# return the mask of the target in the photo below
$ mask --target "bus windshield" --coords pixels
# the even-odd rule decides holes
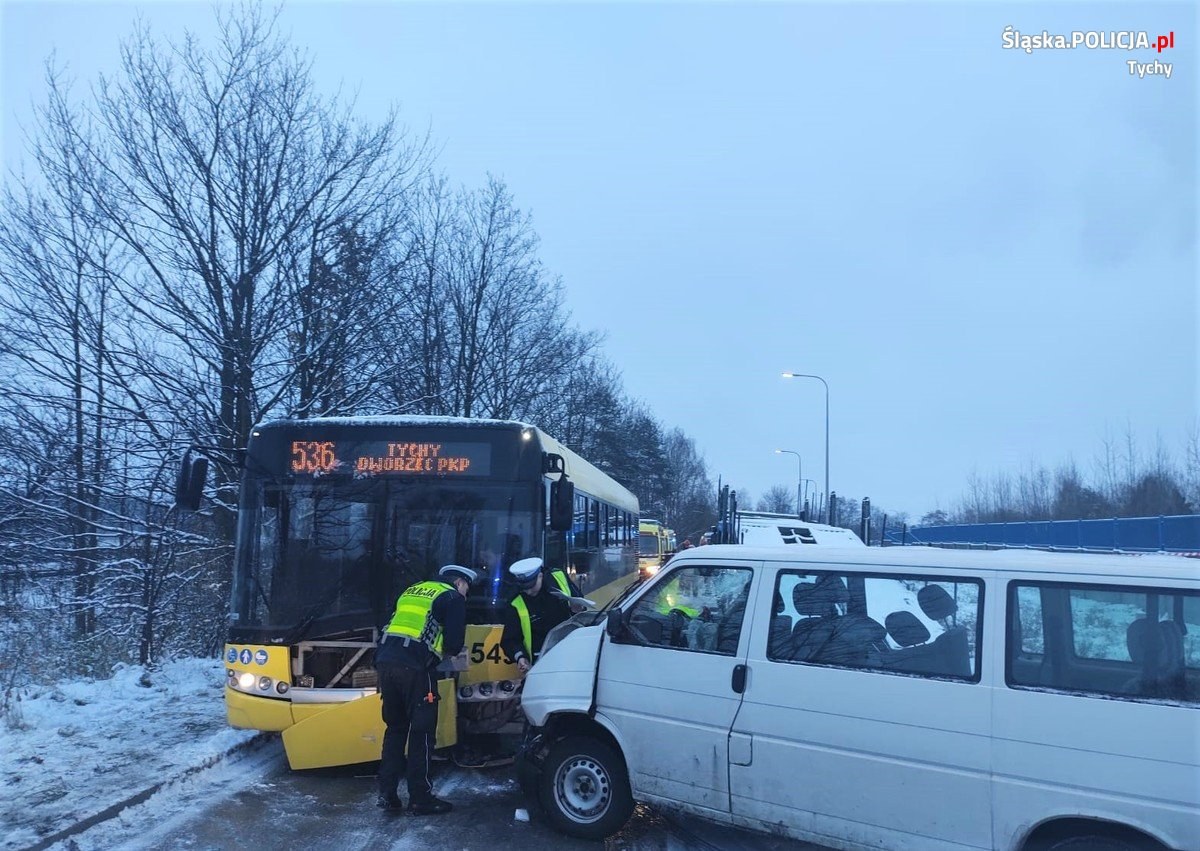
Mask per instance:
[[[533,553],[537,486],[514,488],[512,484],[463,484],[436,481],[316,480],[286,484],[268,479],[247,483],[235,570],[231,632],[245,640],[297,641],[303,638],[329,637],[386,625],[397,595],[413,582],[436,578],[439,567],[453,562],[480,570],[483,579],[472,588],[468,602],[473,610],[493,607],[503,598],[502,573],[513,561]]]

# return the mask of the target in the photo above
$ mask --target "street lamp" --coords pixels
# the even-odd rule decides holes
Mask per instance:
[[[782,377],[787,378],[809,378],[821,381],[825,389],[825,506],[824,511],[828,512],[830,488],[829,469],[829,390],[827,382],[820,376],[809,374],[802,374],[791,372],[783,372]]]
[[[791,450],[779,449],[775,449],[775,454],[791,454],[797,456],[798,468],[797,501],[796,508],[796,514],[798,518],[801,516],[802,508],[802,486],[803,482],[802,473],[802,461],[800,453]]]

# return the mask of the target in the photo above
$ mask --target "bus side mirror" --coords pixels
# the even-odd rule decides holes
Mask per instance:
[[[573,527],[574,513],[574,484],[563,474],[560,479],[551,483],[550,490],[550,528],[555,531],[568,531]]]
[[[207,458],[201,457],[192,460],[190,448],[182,458],[176,484],[175,497],[175,505],[183,510],[194,511],[198,510],[205,485],[209,463]]]
[[[607,612],[606,630],[607,634],[612,640],[619,640],[627,634],[627,625],[624,618],[624,614],[619,607],[615,607]]]

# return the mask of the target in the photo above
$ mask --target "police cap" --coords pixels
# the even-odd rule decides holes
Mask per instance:
[[[543,559],[536,557],[530,557],[515,562],[509,567],[509,572],[515,583],[523,588],[533,587],[543,566]]]
[[[455,564],[449,564],[442,567],[439,571],[439,576],[449,581],[459,577],[467,580],[469,584],[473,584],[478,580],[478,575],[476,571],[467,567]]]

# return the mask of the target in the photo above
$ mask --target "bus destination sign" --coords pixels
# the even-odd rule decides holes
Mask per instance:
[[[296,475],[352,474],[358,476],[389,475],[446,476],[485,476],[490,474],[490,443],[454,443],[399,441],[377,441],[365,442],[298,440],[291,443],[290,471]]]

